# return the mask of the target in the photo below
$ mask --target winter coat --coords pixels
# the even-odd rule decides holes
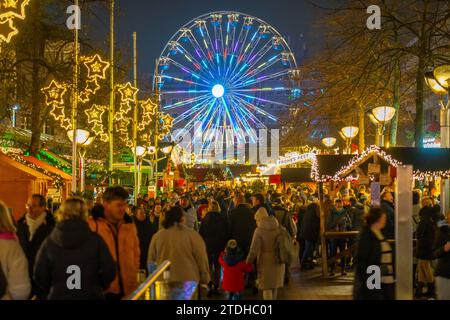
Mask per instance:
[[[274,289],[283,287],[285,270],[285,265],[277,263],[276,250],[276,246],[277,238],[280,233],[280,228],[278,222],[275,217],[271,216],[262,218],[254,233],[250,250],[247,259],[247,263],[251,263],[256,259],[257,270],[258,288],[261,290]]]
[[[246,261],[241,261],[233,265],[229,265],[224,259],[225,252],[222,252],[219,259],[219,262],[223,269],[222,289],[227,292],[231,292],[236,293],[242,292],[244,290],[245,282],[245,273],[250,273],[253,269],[252,265],[244,262]]]
[[[24,300],[29,298],[31,290],[31,285],[29,275],[27,258],[26,257],[15,234],[11,233],[0,233],[0,263],[1,269],[6,279],[7,284],[5,296],[1,297],[0,295],[0,300]]]
[[[49,300],[99,300],[104,299],[104,292],[109,286],[114,279],[116,274],[116,264],[105,243],[99,235],[91,231],[86,221],[80,220],[67,220],[58,223],[50,235],[44,242],[38,253],[34,269],[34,276],[36,283],[45,294]],[[69,278],[77,272],[69,268],[74,265],[79,268],[80,281],[79,279],[80,288],[72,289],[68,288],[68,283],[72,283],[76,284],[76,281],[71,282]]]
[[[223,251],[229,239],[228,228],[226,219],[221,213],[217,212],[208,212],[204,218],[201,224],[199,232],[205,242],[209,261],[211,264],[213,259],[217,260],[219,258],[219,254]]]
[[[380,204],[380,208],[385,212],[387,216],[387,220],[385,228],[383,230],[383,235],[384,235],[386,239],[395,239],[395,211],[394,204],[391,203],[385,200],[382,200]]]
[[[301,231],[302,239],[309,241],[316,242],[319,240],[320,232],[320,218],[316,212],[317,204],[310,204],[307,208],[303,220],[301,227]]]
[[[450,241],[450,226],[447,222],[443,222],[439,224],[436,240],[434,247],[434,258],[438,259],[437,264],[435,271],[435,276],[450,279],[450,251],[445,253],[444,248],[445,244]]]
[[[298,209],[297,218],[297,240],[304,240],[304,237],[302,231],[302,227],[304,222],[304,218],[306,213],[306,207],[302,206],[301,205]]]
[[[360,203],[356,203],[355,205],[350,207],[348,211],[352,224],[351,230],[354,231],[360,231],[364,228],[365,224],[364,214],[364,206]]]
[[[355,300],[383,300],[383,295],[382,290],[375,289],[370,291],[367,286],[367,280],[370,275],[367,272],[367,268],[373,265],[380,266],[381,262],[381,243],[369,227],[364,227],[359,237],[357,248],[357,252],[355,257],[356,265],[354,284],[353,296]]]
[[[195,209],[192,205],[190,205],[186,208],[182,208],[184,213],[185,221],[185,225],[189,228],[196,230],[197,230],[197,224],[198,222],[197,217],[197,213]]]
[[[327,223],[327,229],[330,231],[341,231],[339,232],[347,231],[351,230],[352,226],[352,222],[350,217],[345,209],[343,209],[339,213],[334,206],[331,210],[331,212],[328,216],[326,221]]]
[[[209,265],[205,243],[200,235],[195,231],[182,224],[175,225],[167,229],[161,229],[155,234],[151,241],[148,256],[148,264],[153,263],[160,265],[166,260],[171,261],[170,270],[170,282],[180,282],[193,281],[207,283],[210,281]]]
[[[232,209],[229,214],[229,222],[228,220],[229,234],[231,239],[235,239],[244,252],[248,253],[254,232],[256,228],[256,222],[254,218],[254,213],[248,205],[244,204],[239,204],[236,208]]]
[[[419,211],[420,221],[417,228],[416,235],[417,240],[416,257],[422,260],[433,260],[434,258],[433,251],[436,238],[437,228],[437,224],[435,220],[433,209],[432,207],[424,207]]]
[[[37,253],[41,246],[44,241],[52,231],[55,225],[55,220],[53,216],[50,212],[47,212],[44,223],[39,226],[35,232],[31,241],[29,239],[30,233],[28,225],[25,216],[20,219],[17,224],[17,235],[23,250],[28,260],[29,276],[32,282],[32,289],[31,296],[36,295],[41,298],[43,297],[43,293],[37,288],[33,279],[33,270],[36,257]]]
[[[139,240],[140,250],[140,269],[144,269],[147,270],[147,258],[148,250],[151,240],[153,236],[158,230],[158,219],[155,219],[153,224],[147,216],[143,222],[134,217],[133,221],[136,227]],[[156,223],[156,228],[155,226]]]
[[[284,227],[293,238],[295,238],[297,233],[297,229],[295,224],[294,223],[292,218],[292,214],[289,212],[284,208],[278,205],[276,205],[272,208],[273,210],[276,218],[279,224],[280,225]]]
[[[116,277],[106,292],[126,296],[132,293],[137,287],[137,275],[139,271],[140,259],[140,247],[136,227],[133,223],[127,223],[123,222],[119,223],[117,230],[105,219],[101,218],[97,220],[87,219],[91,230],[99,234],[103,239],[108,247],[109,251],[117,265],[117,270]]]

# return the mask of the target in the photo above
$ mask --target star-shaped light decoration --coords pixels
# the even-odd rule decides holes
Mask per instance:
[[[64,120],[65,116],[64,110],[64,106],[59,105],[55,104],[54,104],[52,109],[50,112],[50,113],[56,121],[57,120]]]
[[[102,117],[107,107],[94,104],[90,109],[85,110],[85,112],[88,118],[88,123],[102,123]]]
[[[109,141],[109,137],[108,134],[104,133],[103,132],[100,136],[100,140],[103,142],[107,142]]]
[[[118,130],[122,132],[128,132],[128,128],[130,123],[130,120],[127,118],[125,118],[121,120],[118,125]]]
[[[130,101],[131,102],[135,101],[136,97],[137,94],[139,90],[131,85],[129,82],[124,85],[120,85],[118,90],[121,96],[121,100],[124,102]]]
[[[85,91],[84,91],[80,93],[79,96],[78,100],[83,103],[87,103],[90,99],[90,93],[89,93]]]
[[[44,94],[46,98],[46,103],[47,105],[60,104],[64,104],[64,102],[63,97],[67,90],[64,85],[60,85],[59,83],[54,80],[52,80],[49,86],[45,88],[41,89]]]
[[[18,34],[18,30],[17,29],[14,25],[12,19],[9,19],[4,21],[0,21],[0,45],[2,41],[3,42],[9,43],[11,41],[12,37]]]
[[[65,118],[60,122],[60,126],[65,129],[68,130],[72,127],[72,124],[70,119],[66,118]]]
[[[28,5],[30,0],[0,0],[0,20],[2,19],[13,18],[13,17],[18,18],[23,20],[25,17],[25,9],[27,5]]]
[[[84,64],[88,70],[88,76],[90,79],[97,78],[105,79],[106,77],[106,72],[110,65],[108,62],[102,60],[98,54],[96,54],[96,55],[90,58],[85,58],[85,60]]]
[[[122,103],[120,104],[119,113],[121,113],[123,115],[129,114],[128,113],[132,108],[129,102],[125,102],[127,103]]]
[[[92,130],[96,136],[101,134],[105,132],[102,131],[104,131],[104,127],[102,123],[96,122],[95,122],[91,129],[92,129]]]
[[[160,117],[163,123],[163,127],[168,128],[170,130],[172,127],[174,121],[174,117],[173,119],[169,114],[162,113],[159,113],[159,117]]]
[[[94,94],[100,89],[100,85],[98,83],[97,78],[93,78],[93,79],[86,81],[86,86],[85,91],[90,92],[88,93]]]

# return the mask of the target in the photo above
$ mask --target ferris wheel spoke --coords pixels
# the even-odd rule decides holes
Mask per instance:
[[[251,77],[255,77],[274,65],[281,60],[281,56],[274,56],[267,61],[259,65],[256,69],[252,69],[252,71],[247,72],[234,82],[235,84],[239,84],[240,81],[245,81]]]
[[[241,27],[239,34],[236,41],[236,37],[233,38],[233,42],[232,42],[230,50],[231,54],[230,62],[225,73],[226,78],[232,68],[233,64],[237,60],[237,56],[236,51],[239,44],[243,36],[244,28],[244,24],[242,24]]]
[[[211,77],[211,73],[208,73],[205,68],[203,68],[201,63],[194,57],[189,53],[189,51],[180,44],[179,43],[177,48],[179,52],[183,54],[186,60],[193,65],[195,69],[199,71],[205,77],[209,78]]]
[[[202,76],[196,73],[192,70],[182,65],[178,62],[174,60],[169,58],[170,63],[177,67],[184,72],[193,77],[204,82],[205,83],[209,86],[211,85],[211,82],[209,80]]]
[[[210,69],[214,70],[214,67],[209,59],[207,54],[204,51],[202,47],[199,43],[197,39],[194,35],[191,29],[189,32],[191,36],[190,35],[189,39],[197,55],[200,59],[201,61],[201,65],[203,65],[210,72],[209,68]]]
[[[251,74],[252,70],[254,70],[255,66],[268,54],[272,47],[271,43],[267,43],[259,52],[250,59],[248,63],[245,64],[246,68],[241,70],[233,76],[230,80],[235,82],[242,78],[246,77]],[[279,56],[280,55],[276,55],[269,58],[268,62],[271,62]],[[245,69],[247,71],[243,73],[242,73]]]
[[[166,110],[175,108],[183,106],[190,104],[196,103],[199,101],[200,101],[204,100],[210,97],[210,95],[209,94],[205,94],[194,98],[190,98],[185,100],[180,101],[176,103],[164,106],[163,105],[163,109],[167,109]],[[163,94],[173,94],[173,93],[169,91],[170,92],[166,92]]]
[[[243,44],[242,48],[244,52],[241,51],[238,56],[237,61],[231,74],[233,74],[243,66],[248,64],[245,58],[245,57],[249,58],[254,51],[255,49],[258,45],[261,38],[261,37],[256,36],[258,35],[258,31],[256,31],[253,35],[249,43],[245,46]]]
[[[261,108],[250,102],[249,102],[242,98],[238,97],[235,98],[240,102],[250,109],[258,113],[267,117],[273,121],[277,121],[277,118],[271,114]],[[250,114],[251,116],[255,116],[251,113]],[[249,111],[248,109],[247,111]]]
[[[262,102],[269,103],[281,106],[288,107],[290,106],[287,104],[282,103],[275,101],[270,100],[257,97],[244,94],[240,93],[234,93],[238,96],[254,100],[257,100]]]
[[[263,83],[267,81],[275,78],[280,77],[289,73],[289,70],[284,70],[270,75],[266,75],[259,77],[255,79],[250,79],[245,81],[240,84],[236,84],[234,87],[234,91],[236,91],[241,88],[246,88],[244,87],[252,86],[256,84]]]
[[[176,124],[180,123],[186,119],[190,117],[197,112],[201,113],[202,110],[207,108],[210,99],[207,100],[209,101],[203,101],[199,103],[198,103],[189,109],[184,112],[175,119],[174,122]],[[188,123],[195,120],[194,117]]]
[[[245,132],[249,132],[250,126],[245,126],[246,120],[238,110],[236,110],[236,109],[232,99],[229,104],[225,102],[227,101],[223,98],[223,102],[226,107],[226,115],[230,123],[230,127],[232,128],[234,133],[238,136],[238,139],[243,139],[245,142]],[[238,115],[236,116],[232,116],[230,111],[233,111],[233,115]],[[226,123],[224,123],[224,128],[226,125]]]
[[[268,92],[279,91],[283,91],[290,90],[290,88],[282,87],[264,87],[258,88],[254,87],[256,88],[240,89],[236,89],[232,91],[241,93],[246,92]]]
[[[177,82],[186,83],[186,84],[200,86],[208,88],[211,86],[209,85],[203,84],[195,82],[188,80],[181,79],[176,77],[174,77],[167,75],[164,75],[160,76],[164,79],[167,79],[172,80]]]
[[[251,124],[249,123],[247,119],[249,119],[253,124],[257,124],[257,119],[255,119],[254,115],[249,112],[248,111],[246,107],[241,107],[242,103],[240,103],[238,99],[232,98],[232,104],[233,108],[238,116],[237,118],[242,124],[243,131],[247,133],[248,134],[251,132],[252,128]],[[243,139],[245,142],[245,136],[244,134]],[[253,141],[255,137],[251,137]]]

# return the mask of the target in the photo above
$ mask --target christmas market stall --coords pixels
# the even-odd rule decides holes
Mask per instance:
[[[4,201],[12,213],[16,220],[20,219],[22,215],[26,212],[26,204],[31,195],[36,193],[46,195],[49,187],[53,183],[53,178],[43,173],[41,169],[36,166],[30,166],[24,161],[16,160],[2,152],[0,152],[0,200]]]

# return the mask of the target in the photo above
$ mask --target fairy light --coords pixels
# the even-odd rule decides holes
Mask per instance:
[[[93,79],[95,78],[106,79],[106,72],[109,67],[110,67],[110,63],[106,62],[101,59],[100,55],[97,54],[92,57],[86,57],[81,60],[84,60],[84,64],[88,71],[88,78]]]
[[[26,18],[25,11],[26,7],[29,3],[30,0],[2,0],[0,3],[0,43],[3,42],[10,43],[13,37],[17,35],[19,32],[14,23],[14,19],[18,19],[22,20]]]

